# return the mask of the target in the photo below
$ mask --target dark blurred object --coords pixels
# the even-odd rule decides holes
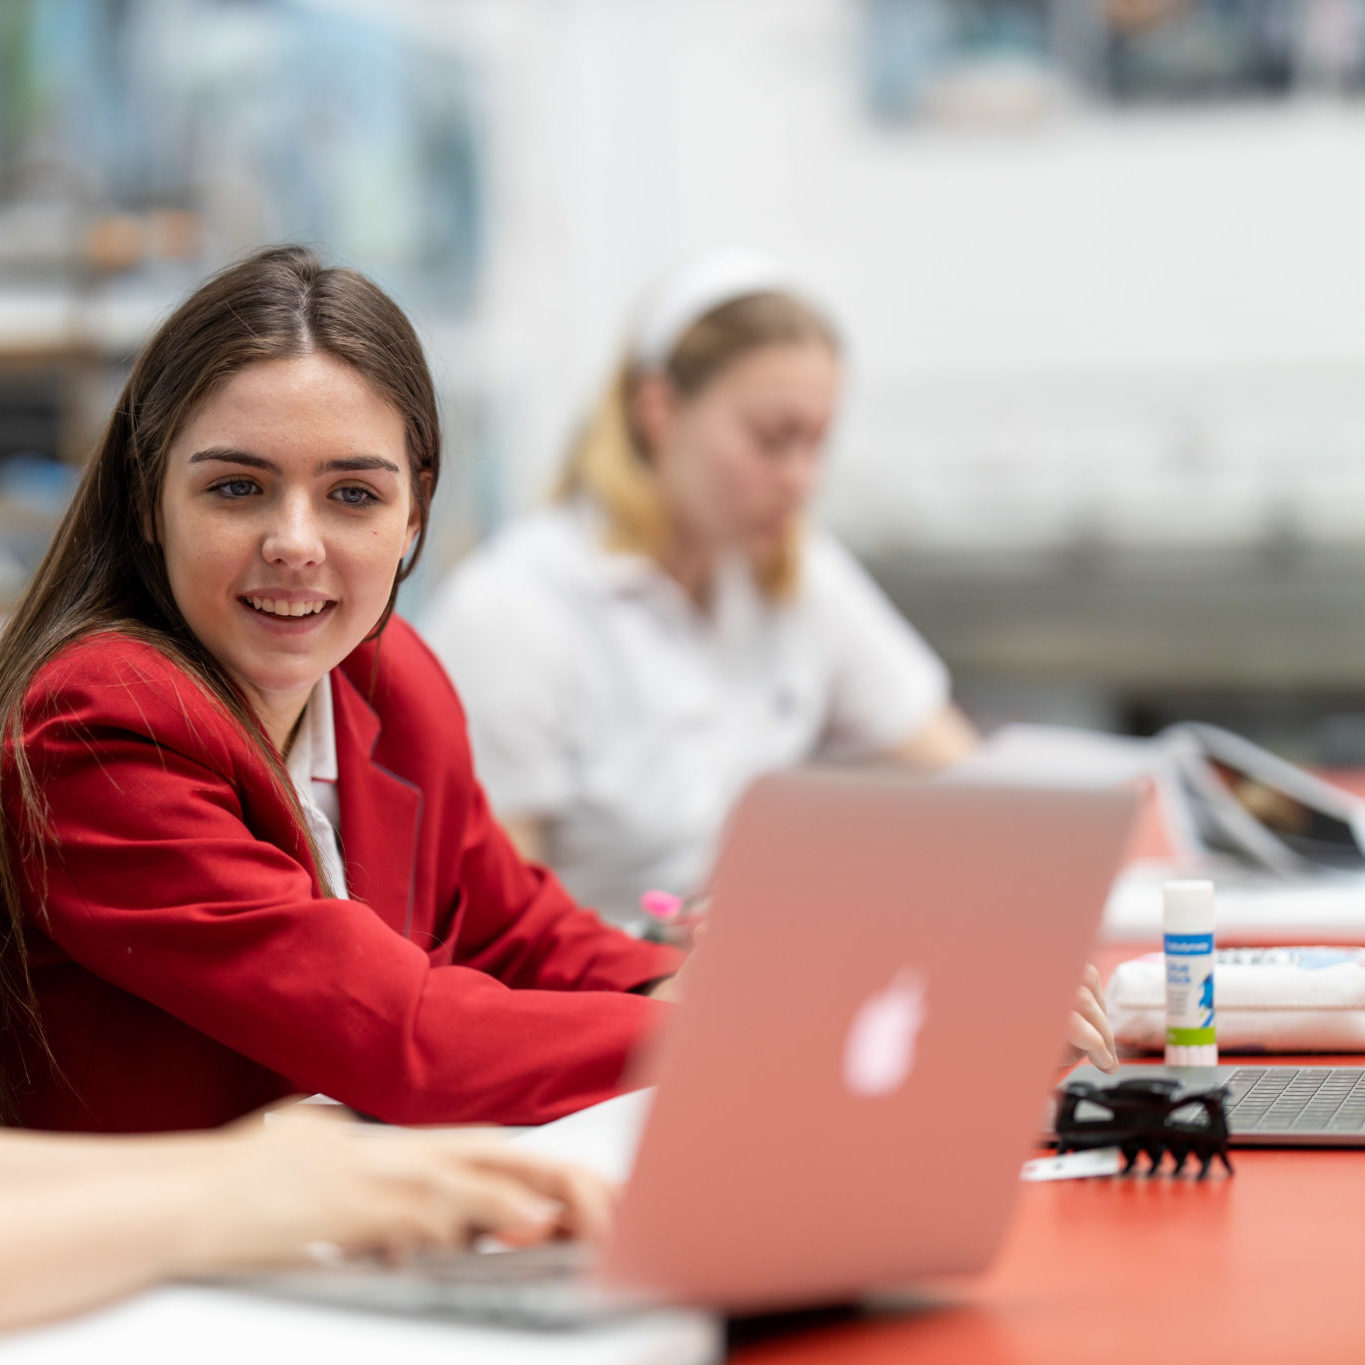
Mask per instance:
[[[1277,97],[1309,89],[1351,94],[1365,88],[1365,0],[865,0],[865,93],[873,119],[889,125],[920,117],[959,117],[966,96],[988,115],[1003,108],[1022,114],[1057,106],[1044,85],[1050,78],[1053,94],[1065,88],[1125,104]],[[1020,78],[1025,67],[1035,74],[1033,106],[1019,96]]]
[[[1282,94],[1292,87],[1295,70],[1294,49],[1298,5],[1289,0],[1108,0],[1109,44],[1106,75],[1110,92],[1120,101],[1218,98],[1243,94]]]
[[[1281,95],[1307,88],[1360,89],[1365,75],[1365,5],[1359,0],[1107,0],[1104,10],[1109,35],[1105,71],[1108,92],[1119,101],[1183,101]]]
[[[1140,735],[1152,735],[1172,725],[1188,721],[1218,725],[1237,732],[1297,764],[1314,769],[1365,769],[1365,696],[1344,689],[1318,692],[1305,688],[1289,696],[1251,690],[1217,692],[1174,688],[1167,694],[1137,699],[1120,709],[1114,728]]]
[[[60,450],[64,386],[60,375],[51,372],[22,376],[0,372],[0,459],[32,452],[54,455]]]
[[[1173,1174],[1179,1174],[1191,1156],[1200,1162],[1199,1179],[1206,1178],[1214,1161],[1219,1159],[1229,1174],[1234,1173],[1228,1154],[1229,1131],[1224,1103],[1228,1093],[1226,1085],[1202,1090],[1187,1090],[1177,1079],[1144,1077],[1099,1084],[1082,1081],[1069,1081],[1059,1089],[1059,1104],[1055,1124],[1058,1153],[1118,1147],[1126,1160],[1121,1174],[1126,1175],[1135,1170],[1140,1153],[1148,1156],[1147,1175],[1155,1174],[1168,1153],[1173,1161]]]

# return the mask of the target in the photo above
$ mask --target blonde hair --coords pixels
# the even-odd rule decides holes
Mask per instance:
[[[618,366],[596,406],[574,441],[551,494],[557,502],[586,496],[603,512],[606,522],[605,545],[611,550],[660,558],[666,547],[670,528],[653,467],[652,450],[632,419],[633,398],[645,371],[630,354]],[[688,327],[659,371],[681,398],[691,398],[741,358],[767,346],[819,343],[838,353],[839,341],[831,324],[807,302],[784,292],[764,291],[733,298],[711,309]],[[772,554],[754,566],[759,585],[771,599],[787,598],[795,591],[800,575],[800,530],[794,526]]]

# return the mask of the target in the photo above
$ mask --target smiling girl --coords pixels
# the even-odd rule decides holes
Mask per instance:
[[[168,320],[140,355],[74,503],[0,643],[5,830],[0,875],[7,927],[0,1001],[6,1025],[0,1075],[10,1113],[31,1126],[125,1131],[214,1126],[289,1091],[321,1091],[386,1121],[539,1122],[610,1095],[632,1048],[662,1007],[643,994],[677,967],[677,956],[631,940],[575,906],[550,874],[524,863],[493,820],[472,770],[460,705],[441,667],[392,611],[397,588],[421,550],[439,468],[440,432],[430,375],[408,319],[372,282],[292,246],[264,251],[210,280]]]

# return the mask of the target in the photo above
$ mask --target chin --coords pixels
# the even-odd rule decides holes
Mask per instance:
[[[782,545],[790,532],[790,526],[787,522],[774,529],[765,528],[754,533],[750,538],[750,545],[754,552],[761,555],[771,554],[778,550]]]
[[[263,659],[259,657],[223,661],[229,672],[253,691],[264,696],[275,694],[285,695],[309,688],[321,678],[326,676],[339,660],[333,660],[330,652],[325,656],[296,657],[291,659]]]

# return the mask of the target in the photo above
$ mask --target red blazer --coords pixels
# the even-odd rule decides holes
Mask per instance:
[[[45,1031],[62,1076],[11,1038],[3,1061],[19,1084],[22,1120],[34,1127],[124,1131],[211,1127],[285,1093],[320,1091],[386,1121],[539,1123],[611,1095],[633,1047],[666,1006],[625,991],[677,969],[676,953],[633,940],[575,906],[550,872],[523,862],[491,815],[472,769],[462,710],[444,671],[410,627],[395,618],[377,645],[363,645],[331,675],[336,723],[342,839],[350,900],[325,899],[297,824],[260,757],[224,710],[157,650],[115,632],[95,635],[64,651],[37,676],[27,697],[27,754],[52,818],[37,840],[46,856],[46,916],[40,911],[40,860],[25,858],[30,960]],[[5,762],[3,793],[9,831],[20,819],[11,762]]]

